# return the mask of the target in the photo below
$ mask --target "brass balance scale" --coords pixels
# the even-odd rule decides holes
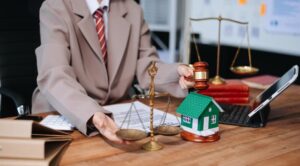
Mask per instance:
[[[164,135],[167,136],[171,136],[179,134],[181,130],[178,126],[175,126],[165,125],[165,121],[169,108],[170,102],[171,104],[171,99],[170,95],[165,93],[156,95],[155,92],[154,82],[154,78],[157,73],[158,67],[157,69],[156,64],[157,63],[153,62],[152,63],[148,70],[148,74],[150,75],[151,79],[149,91],[149,95],[145,97],[149,97],[150,113],[150,141],[146,143],[142,146],[142,148],[148,151],[152,151],[159,150],[163,148],[163,146],[156,141],[154,137],[154,134]],[[116,133],[118,137],[122,138],[123,140],[134,141],[140,140],[146,138],[147,134],[146,129],[142,121],[134,103],[132,103],[120,127],[120,130]],[[154,99],[155,97],[159,97],[162,96],[167,96],[168,98],[167,107],[165,112],[164,110],[164,113],[160,122],[160,125],[156,128],[154,128],[153,121]],[[135,129],[130,129],[129,126],[131,114],[132,110],[135,110],[138,116],[140,122],[143,126],[144,131]],[[124,123],[127,118],[128,120],[127,127],[123,128]],[[177,118],[178,122],[179,124],[179,120]]]
[[[248,26],[248,22],[242,22],[227,18],[224,18],[220,16],[218,17],[198,18],[190,18],[190,21],[201,21],[214,20],[218,20],[219,24],[218,25],[218,36],[217,53],[216,72],[216,76],[211,79],[210,81],[212,84],[219,85],[224,84],[226,83],[224,79],[221,77],[219,73],[220,69],[220,50],[221,30],[221,23],[223,20],[243,25],[246,25],[246,32],[248,51],[248,57],[249,65],[241,66],[235,66],[235,63],[240,51],[240,47],[242,43],[240,45],[237,50],[234,58],[230,67],[230,70],[234,73],[240,75],[249,75],[257,73],[259,70],[259,69],[252,66],[252,58],[250,46],[249,35]],[[197,48],[195,40],[193,35],[193,37],[197,53],[198,59],[200,59],[199,53]]]

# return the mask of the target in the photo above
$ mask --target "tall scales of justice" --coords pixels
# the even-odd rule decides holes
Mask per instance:
[[[248,22],[243,22],[227,18],[224,18],[220,16],[218,17],[198,18],[190,18],[190,21],[200,21],[217,20],[218,22],[218,34],[217,53],[216,72],[216,76],[209,81],[213,84],[217,85],[221,85],[226,83],[222,77],[220,75],[220,59],[221,49],[220,51],[221,43],[221,24],[223,20],[243,25],[246,25],[246,33],[247,41],[248,53],[248,57],[249,65],[241,66],[235,66],[235,63],[239,54],[241,45],[242,43],[240,45],[237,50],[234,58],[231,64],[230,69],[233,73],[240,75],[249,75],[257,73],[259,69],[252,66],[252,58],[250,46],[248,26]],[[194,36],[192,37],[194,42],[197,53],[198,60],[200,61],[200,56],[196,43]]]
[[[162,149],[163,147],[161,144],[156,141],[154,134],[164,135],[167,136],[171,136],[179,134],[180,130],[181,129],[177,126],[173,126],[165,125],[164,122],[166,118],[170,102],[170,95],[164,93],[160,95],[163,96],[168,96],[167,110],[165,111],[163,116],[162,117],[160,125],[158,127],[154,128],[154,101],[155,97],[160,96],[155,94],[155,91],[154,80],[157,73],[158,69],[155,62],[153,61],[148,69],[148,73],[151,79],[150,81],[149,90],[149,95],[145,96],[149,98],[150,114],[150,140],[142,146],[143,149],[149,151],[154,151]],[[128,111],[122,124],[120,127],[120,129],[116,134],[121,138],[125,140],[131,141],[135,141],[146,138],[147,137],[146,130],[141,119],[137,109],[136,109],[134,104],[132,104]],[[128,126],[129,126],[131,113],[133,109],[132,110],[133,107],[136,112],[141,124],[143,125],[144,131],[135,129],[129,129]],[[127,126],[127,128],[122,128],[122,127],[124,123],[127,118],[129,119]]]

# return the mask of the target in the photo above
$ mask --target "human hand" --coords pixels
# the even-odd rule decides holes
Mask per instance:
[[[93,116],[92,121],[94,125],[102,135],[111,141],[121,144],[127,144],[128,142],[123,140],[116,135],[116,133],[119,129],[113,120],[109,117],[104,114],[105,113],[100,112],[96,112]]]
[[[187,89],[193,87],[195,83],[192,81],[187,80],[187,78],[192,77],[193,77],[194,74],[193,69],[193,68],[183,64],[182,64],[178,66],[177,71],[180,76],[179,82],[179,86],[180,85],[182,89]]]

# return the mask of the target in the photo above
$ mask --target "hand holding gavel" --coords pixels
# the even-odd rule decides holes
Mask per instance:
[[[208,69],[208,65],[206,62],[200,61],[201,62],[196,62],[192,65],[185,65],[178,68],[178,72],[181,76],[180,81],[179,80],[180,85],[183,89],[187,89],[188,88],[193,87],[198,90],[208,89],[208,82],[209,76]]]

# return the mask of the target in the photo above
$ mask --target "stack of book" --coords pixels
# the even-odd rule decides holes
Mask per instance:
[[[221,85],[217,85],[209,84],[209,88],[205,90],[201,90],[197,92],[199,93],[208,96],[213,97],[215,101],[219,103],[232,104],[244,104],[249,102],[249,86],[245,84],[243,84],[240,80],[232,79],[228,79],[227,81],[226,79],[226,84]]]
[[[71,142],[71,137],[66,133],[48,128],[41,125],[35,122],[26,120],[6,120],[2,119],[0,122],[0,165],[12,165],[33,166],[37,165],[39,166],[58,165],[60,159],[63,153]]]

